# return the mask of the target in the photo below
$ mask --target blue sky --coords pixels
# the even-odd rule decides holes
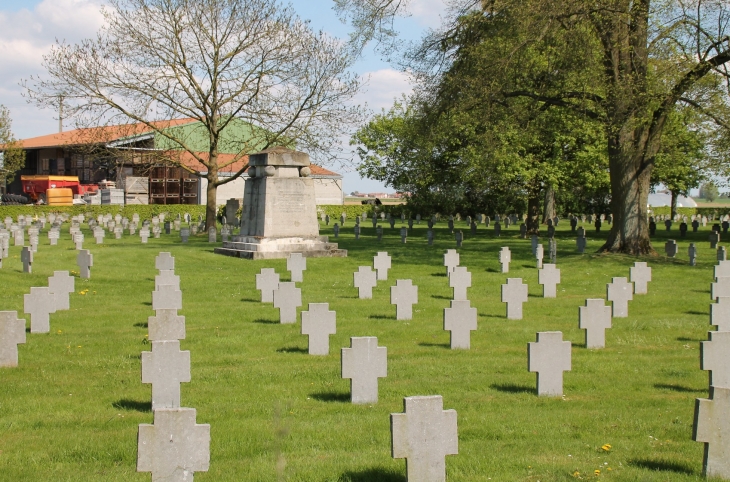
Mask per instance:
[[[19,82],[32,76],[42,74],[41,59],[56,39],[74,42],[93,36],[101,23],[99,7],[104,0],[0,0],[0,103],[9,108],[13,119],[13,131],[18,138],[26,138],[56,132],[58,125],[54,112],[41,111],[25,102]],[[369,79],[367,86],[357,99],[359,103],[366,103],[375,113],[392,105],[392,100],[411,89],[406,75],[394,69],[370,49],[354,67],[357,73]],[[444,8],[443,0],[412,0],[409,7],[412,13],[410,17],[399,20],[396,26],[405,39],[417,40],[428,27],[437,27]],[[332,9],[333,0],[298,0],[290,2],[302,18],[310,20],[312,27],[340,38],[348,36],[349,28],[338,20]],[[381,183],[361,178],[351,167],[329,165],[345,175],[344,189],[348,193],[355,190],[367,192],[388,190]]]

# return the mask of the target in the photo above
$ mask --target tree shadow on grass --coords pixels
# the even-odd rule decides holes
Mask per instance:
[[[652,386],[657,389],[669,390],[682,393],[705,393],[707,389],[696,389],[677,384],[669,384],[657,383]]]
[[[120,399],[120,400],[113,402],[112,405],[114,408],[122,410],[132,410],[142,412],[151,412],[151,401],[140,401],[125,399]]]
[[[148,322],[139,322],[132,325],[135,327],[144,328],[148,328]]]
[[[342,474],[338,480],[338,482],[405,482],[406,478],[404,475],[398,472],[379,467],[357,471],[348,471]]]
[[[280,322],[276,320],[264,319],[257,319],[252,321],[255,323],[264,324],[280,324]]]
[[[490,388],[503,392],[508,393],[525,393],[536,394],[536,388],[532,386],[521,385],[513,384],[491,384]]]
[[[276,352],[281,353],[308,353],[308,349],[306,348],[294,347],[284,347],[277,349]]]
[[[318,392],[308,395],[312,398],[319,401],[328,402],[332,402],[347,403],[351,401],[351,393],[335,392]]]
[[[417,345],[424,347],[437,347],[450,349],[450,344],[446,343],[435,343],[425,342],[421,342]]]
[[[672,472],[690,475],[694,475],[695,471],[689,466],[679,463],[662,460],[642,459],[633,459],[628,461],[628,465],[646,469],[653,471],[661,471]]]

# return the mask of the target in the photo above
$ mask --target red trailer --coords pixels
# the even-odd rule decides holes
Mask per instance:
[[[39,199],[45,202],[46,190],[56,188],[70,188],[74,195],[82,195],[88,192],[94,192],[98,191],[98,185],[94,184],[80,184],[79,180],[77,176],[62,176],[40,175],[30,175],[28,176],[21,176],[21,180],[23,191],[32,201],[37,202]]]

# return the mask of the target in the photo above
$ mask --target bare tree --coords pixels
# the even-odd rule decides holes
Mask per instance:
[[[12,123],[9,110],[4,106],[0,104],[0,184],[4,184],[13,181],[16,172],[23,167],[25,160],[25,152],[15,138],[12,132]]]
[[[347,105],[359,88],[357,77],[349,71],[353,58],[347,45],[320,32],[315,32],[288,7],[283,7],[275,0],[110,0],[104,11],[105,24],[96,37],[72,46],[59,41],[43,61],[48,75],[23,82],[30,100],[44,107],[58,106],[58,99],[62,97],[64,113],[81,127],[143,123],[162,139],[166,150],[180,153],[170,161],[208,181],[206,219],[208,228],[215,223],[217,187],[240,176],[247,169],[246,154],[278,145],[294,147],[330,158],[336,155],[340,137],[362,117],[359,108]],[[167,129],[162,121],[188,117],[199,122],[199,129]],[[219,178],[220,170],[233,165],[240,166],[232,177]],[[233,131],[243,125],[250,126],[246,138],[234,138]],[[235,156],[219,156],[224,147]],[[184,161],[185,157],[194,159],[194,166]],[[201,138],[206,146],[202,153],[199,147]]]

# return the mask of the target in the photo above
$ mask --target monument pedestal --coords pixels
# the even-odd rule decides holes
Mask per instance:
[[[316,205],[313,181],[310,177],[309,158],[307,154],[283,148],[275,148],[249,156],[249,178],[245,181],[244,202],[241,219],[241,233],[214,250],[219,254],[250,259],[263,259],[286,258],[292,253],[301,253],[306,257],[347,257],[347,251],[339,249],[336,243],[329,243],[327,236],[319,236],[319,226],[316,215]]]

